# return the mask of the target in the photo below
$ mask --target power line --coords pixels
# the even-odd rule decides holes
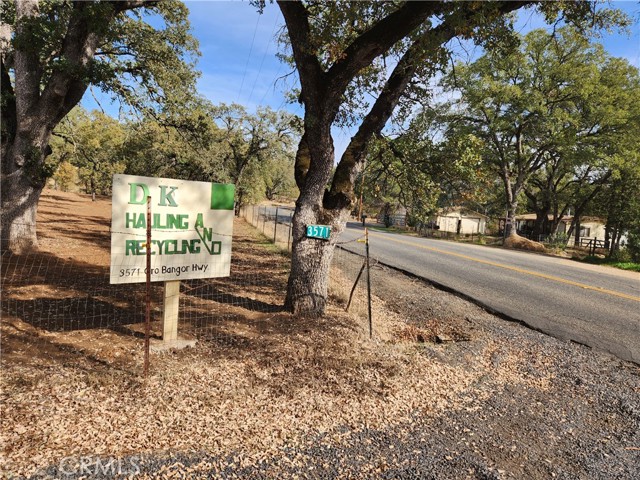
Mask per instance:
[[[249,64],[252,52],[254,46],[255,40],[260,18],[262,14],[259,14],[257,20],[254,30],[252,41],[250,49],[242,79],[241,83],[236,102],[238,102],[242,91],[245,79]]]
[[[268,51],[270,45],[273,40],[277,25],[279,17],[275,16],[274,24],[271,33],[269,41],[266,47],[260,64],[259,69],[252,87],[248,98],[247,103],[250,103],[251,99],[262,69],[265,60],[267,55]]]

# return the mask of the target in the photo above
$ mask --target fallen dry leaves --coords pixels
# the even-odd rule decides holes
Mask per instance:
[[[526,371],[531,362],[544,362],[544,354],[533,347],[508,349],[503,343],[485,343],[471,369],[423,355],[419,336],[427,342],[435,331],[409,325],[401,315],[387,308],[383,301],[374,297],[375,337],[371,341],[361,312],[344,313],[344,299],[337,296],[322,319],[297,318],[283,312],[257,312],[236,304],[224,307],[216,330],[194,327],[192,332],[200,338],[197,347],[179,352],[153,355],[149,380],[140,379],[143,341],[120,331],[96,329],[55,333],[41,331],[16,318],[2,319],[3,350],[0,401],[2,405],[2,473],[28,475],[68,457],[85,455],[114,456],[154,452],[205,451],[226,455],[241,451],[238,466],[267,459],[286,446],[301,443],[321,432],[332,436],[337,445],[350,440],[340,427],[374,428],[407,422],[416,411],[429,416],[457,409],[477,410],[489,391],[517,382],[544,389],[549,378],[527,376]],[[240,221],[235,231],[247,241],[233,253],[240,271],[259,261],[266,265],[281,265],[282,255],[250,241],[258,234]],[[233,294],[271,303],[280,301],[286,276],[276,268],[271,284],[259,288],[255,284]],[[352,283],[337,272],[335,277],[348,293]],[[432,353],[447,348],[430,345]],[[491,389],[477,387],[490,381]],[[49,292],[44,286],[34,292]],[[194,303],[192,309],[207,307]]]

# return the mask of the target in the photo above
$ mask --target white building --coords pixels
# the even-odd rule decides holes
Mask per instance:
[[[431,219],[439,228],[440,232],[448,232],[462,235],[485,234],[486,228],[487,216],[477,212],[461,207],[455,207],[441,210]]]

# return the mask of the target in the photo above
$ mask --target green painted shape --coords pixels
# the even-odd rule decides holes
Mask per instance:
[[[234,210],[235,184],[221,184],[213,183],[211,189],[211,209],[216,210]]]

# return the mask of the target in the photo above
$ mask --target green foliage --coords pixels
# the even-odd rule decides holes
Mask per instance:
[[[583,259],[584,262],[592,264],[601,265],[605,265],[625,270],[640,272],[640,262],[636,262],[620,261],[613,259],[594,256],[588,256]]]
[[[433,210],[439,191],[434,186],[428,161],[428,156],[430,152],[428,145],[424,145],[420,151],[409,152],[412,146],[407,138],[400,138],[392,140],[381,138],[369,148],[368,162],[364,175],[364,203],[368,212],[383,212],[385,224],[391,221],[389,217],[403,206],[407,211],[407,221],[411,224],[425,221]],[[362,181],[355,183],[362,189]]]
[[[562,232],[559,232],[548,236],[546,243],[549,249],[554,250],[562,251],[566,250],[568,244],[569,238],[567,234]]]
[[[199,53],[197,40],[189,34],[188,9],[182,1],[163,1],[149,4],[142,8],[117,17],[106,34],[107,42],[97,53],[90,74],[91,82],[138,110],[152,115],[160,121],[181,116],[181,110],[192,102],[195,94],[195,83],[199,74],[195,68],[195,61]]]
[[[217,130],[213,145],[216,160],[223,168],[230,181],[236,184],[237,200],[239,206],[249,203],[260,201],[269,196],[295,194],[293,175],[294,146],[299,139],[300,129],[300,119],[285,112],[277,112],[267,108],[261,108],[253,115],[247,113],[244,107],[235,104],[229,105],[222,104],[211,108],[211,117],[216,122]]]
[[[196,79],[195,60],[199,54],[197,40],[189,34],[188,10],[184,2],[172,1],[150,2],[128,10],[122,10],[120,3],[91,1],[79,2],[50,0],[39,2],[37,15],[22,19],[23,27],[20,35],[14,35],[11,47],[33,53],[37,63],[29,67],[41,74],[40,81],[43,89],[54,73],[61,73],[75,80],[79,79],[85,86],[93,84],[134,108],[164,117],[175,114],[183,104],[194,96]],[[101,40],[95,55],[83,64],[71,61],[62,48],[64,42],[74,35],[82,34],[77,30],[69,31],[79,25]],[[2,2],[3,23],[15,26],[15,8],[12,2]]]
[[[626,249],[628,252],[631,260],[636,263],[640,263],[640,222],[628,232],[627,239]]]
[[[195,136],[174,127],[164,126],[154,119],[146,119],[141,121],[126,123],[128,135],[123,147],[124,151],[123,157],[126,163],[126,172],[130,174],[184,179],[189,180],[227,182],[228,177],[216,154],[216,150],[212,147],[214,138],[217,133],[215,125],[209,120],[203,132]]]
[[[628,249],[616,249],[607,257],[610,261],[618,263],[627,263],[632,262],[633,259],[631,254]]]
[[[65,192],[72,191],[76,186],[79,180],[78,173],[78,169],[69,162],[65,160],[60,163],[52,178],[54,179],[56,188]]]
[[[298,196],[298,191],[293,174],[294,170],[294,165],[293,152],[290,155],[274,156],[267,161],[263,170],[263,179],[265,186],[265,195],[268,200],[273,200],[277,198],[294,199]]]
[[[445,76],[442,86],[460,92],[461,100],[454,102],[446,134],[449,139],[472,136],[478,140],[476,151],[494,178],[499,178],[503,186],[505,206],[512,215],[520,208],[522,196],[526,195],[529,207],[544,218],[553,212],[558,219],[570,208],[582,216],[615,171],[622,158],[630,153],[626,145],[631,137],[637,137],[638,99],[640,95],[638,71],[623,60],[608,57],[601,46],[590,41],[573,28],[564,27],[551,34],[541,30],[532,31],[523,38],[518,48],[505,52],[491,50],[470,65],[458,65]]]
[[[123,149],[126,133],[122,125],[116,120],[98,111],[88,113],[80,107],[76,107],[64,120],[53,133],[57,139],[52,143],[53,152],[50,159],[61,166],[67,163],[77,168],[78,179],[84,186],[86,193],[99,194],[109,194],[111,190],[111,181],[114,174],[124,172]]]
[[[630,271],[640,272],[640,263],[636,262],[637,263],[629,262],[617,262],[615,263],[610,264],[610,265],[616,268],[617,268]]]
[[[479,151],[480,142],[474,135],[443,137],[440,127],[444,124],[441,111],[430,110],[421,112],[413,118],[408,127],[393,139],[381,138],[369,148],[364,187],[364,203],[378,210],[388,204],[392,213],[403,206],[407,212],[407,222],[409,226],[418,226],[427,222],[429,218],[439,207],[468,204],[473,207],[486,204],[491,179],[483,166]],[[360,190],[360,181],[356,181],[356,187]]]
[[[162,126],[158,121],[147,119],[140,122],[130,122],[126,127],[130,132],[124,145],[124,155],[127,174],[148,175],[204,181],[229,182],[236,184],[237,205],[262,201],[266,197],[284,196],[290,198],[295,194],[295,183],[293,179],[293,146],[299,131],[299,119],[283,112],[275,112],[267,108],[258,110],[256,114],[248,114],[244,108],[238,105],[223,105],[213,106],[203,101],[196,110],[190,112],[191,121],[195,120],[200,126],[195,130],[185,131],[177,128]]]

